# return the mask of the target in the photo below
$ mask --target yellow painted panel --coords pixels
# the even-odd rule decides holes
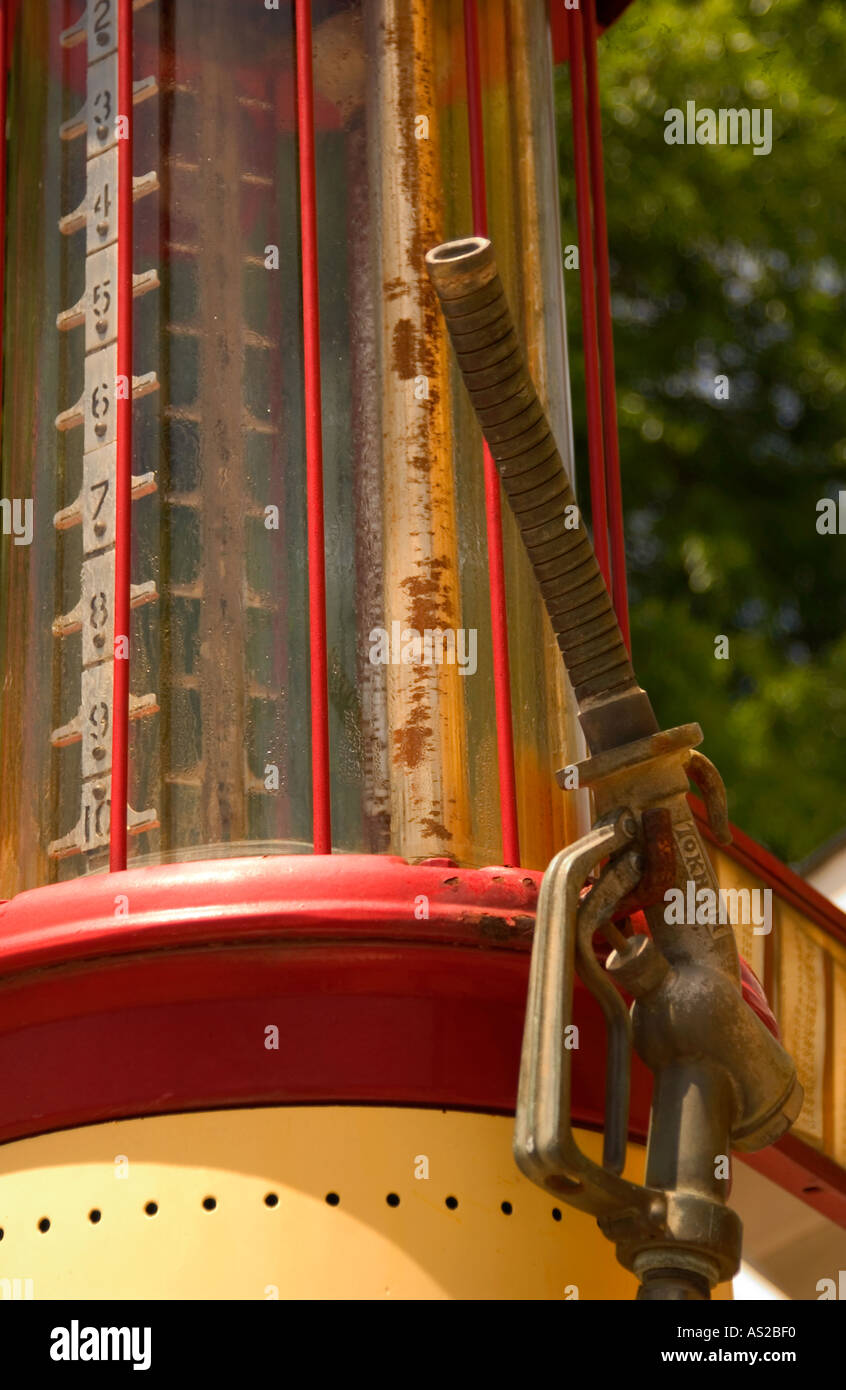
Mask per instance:
[[[818,1148],[842,1166],[846,1166],[846,952],[841,942],[780,895],[766,880],[745,870],[730,856],[709,846],[721,889],[769,890],[771,935],[761,931],[752,920],[733,923],[739,951],[764,982],[765,944],[771,940],[774,978],[766,980],[770,1003],[779,1022],[785,1046],[794,1059],[805,1094],[803,1108],[793,1130],[796,1136]]]
[[[833,1157],[842,1165],[846,1166],[846,1087],[843,1083],[843,1070],[846,1065],[846,1004],[846,969],[836,964],[833,971],[834,1019],[833,1025],[834,1041],[834,1056],[840,1060],[835,1070],[835,1082],[833,1098],[834,1115],[833,1120]]]
[[[764,957],[766,936],[754,922],[739,920],[734,925],[738,950],[762,982],[764,978]],[[763,881],[747,872],[729,856],[709,845],[709,850],[720,887],[724,889],[746,889],[750,891],[765,887]],[[775,895],[773,895],[773,916],[777,906]]]
[[[803,1106],[795,1127],[797,1133],[821,1146],[824,1132],[825,1010],[825,953],[795,920],[784,920],[781,925],[780,947],[780,1019],[785,1043],[794,1059],[804,1092]]]
[[[157,1117],[100,1125],[13,1143],[0,1149],[0,1279],[31,1280],[35,1299],[135,1298],[156,1299],[565,1299],[630,1299],[636,1291],[635,1279],[620,1268],[592,1218],[557,1205],[517,1171],[510,1153],[513,1119],[489,1115],[373,1107],[286,1107]],[[600,1136],[582,1133],[580,1142],[593,1157],[600,1158]],[[643,1152],[631,1147],[629,1175],[642,1178]]]

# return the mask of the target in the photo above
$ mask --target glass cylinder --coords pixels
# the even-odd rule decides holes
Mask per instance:
[[[152,0],[134,10],[134,324],[130,805],[130,863],[311,851],[312,824],[309,594],[294,8],[216,0]],[[499,780],[481,436],[457,375],[423,261],[429,247],[472,230],[463,8],[459,0],[327,0],[312,7],[325,524],[327,649],[333,850],[451,858],[463,866],[501,862]],[[108,423],[115,374],[109,291],[116,255],[102,198],[115,145],[110,53],[98,54],[98,33],[63,29],[63,5],[30,0],[16,12],[10,47],[2,494],[21,534],[0,536],[0,896],[105,868],[108,862],[111,670],[108,619],[114,564]],[[569,468],[571,446],[550,51],[545,8],[533,0],[479,0],[479,23],[490,236],[537,384]],[[578,800],[566,809],[553,772],[581,754],[569,687],[514,525],[503,510],[517,796],[523,864],[537,869],[582,828]]]

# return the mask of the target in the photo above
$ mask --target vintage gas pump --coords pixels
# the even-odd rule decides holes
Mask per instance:
[[[2,497],[31,506],[32,535],[3,536],[0,575],[0,1272],[32,1279],[36,1297],[634,1297],[638,1279],[695,1298],[732,1276],[739,1235],[712,1172],[714,1144],[773,1137],[795,1113],[798,1095],[790,1060],[756,1017],[767,1005],[748,979],[741,997],[732,931],[706,950],[661,931],[656,902],[637,887],[679,880],[666,825],[681,826],[694,729],[661,734],[641,691],[602,739],[568,657],[578,702],[560,661],[560,607],[544,608],[517,519],[500,505],[501,435],[479,430],[426,269],[426,252],[470,232],[492,238],[511,311],[533,435],[558,442],[541,508],[573,477],[551,73],[567,39],[596,44],[596,20],[529,0],[242,0],[89,0],[84,11],[48,0],[5,3],[7,109]],[[680,978],[686,989],[720,987],[726,1030],[694,1079],[701,1107],[686,1104],[687,1045],[655,1022]],[[651,1077],[636,1055],[629,1083],[628,1015],[608,974],[635,997],[635,1047],[664,1080],[642,1184]],[[585,657],[616,623],[600,571],[592,572]],[[530,955],[539,910],[526,1048],[518,1141],[519,1172],[510,1156]],[[732,1049],[751,1039],[761,1068],[749,1085]],[[559,791],[553,773],[583,760],[588,745],[582,787]],[[589,944],[601,926],[617,950],[604,971]],[[613,857],[577,916],[578,889],[608,855]],[[488,266],[461,312],[491,303]],[[621,920],[646,906],[653,940]],[[631,745],[654,779],[639,798]],[[612,590],[619,609],[624,574],[618,549]],[[489,336],[463,371],[483,371]],[[590,831],[589,781],[602,819]],[[591,1215],[621,1247],[620,1266]],[[593,554],[580,520],[579,563]],[[601,24],[623,7],[597,5]]]

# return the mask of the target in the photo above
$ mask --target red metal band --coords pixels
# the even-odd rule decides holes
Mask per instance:
[[[296,49],[296,96],[301,225],[305,423],[307,486],[311,728],[314,853],[331,854],[331,819],[329,755],[325,556],[318,254],[315,167],[311,0],[296,0],[295,15]]]
[[[118,143],[117,275],[118,285],[117,376],[123,390],[115,386],[116,424],[114,640],[113,667],[111,803],[110,810],[110,871],[125,870],[127,850],[130,594],[131,570],[132,385],[133,287],[133,175],[132,0],[118,0],[118,112],[125,125]]]
[[[846,1175],[839,1165],[789,1132],[778,1143],[756,1153],[737,1155],[743,1162],[840,1227],[846,1228]]]
[[[501,496],[499,474],[487,444],[483,440],[483,452],[494,690],[503,864],[520,864],[519,835],[514,758],[514,748],[501,509]],[[477,6],[475,0],[464,0],[464,20],[469,149],[474,235],[487,236],[487,208]]]
[[[599,568],[610,590],[611,586],[608,539],[608,523],[603,453],[601,397],[596,314],[596,293],[594,276],[590,202],[590,182],[584,80],[582,67],[583,43],[581,11],[568,11],[574,164],[578,234],[588,442],[593,542]]]
[[[612,564],[612,596],[619,625],[627,647],[631,652],[617,411],[606,206],[597,53],[598,28],[594,4],[587,0],[585,25],[582,29],[587,81],[587,107],[594,228],[594,256],[595,260],[605,466]]]
[[[505,1112],[514,1108],[538,875],[522,870],[410,865],[395,857],[340,855],[255,857],[140,868],[25,892],[0,907],[0,1140],[114,1118],[240,1105],[337,1102],[439,1106]],[[584,1065],[575,1077],[574,1112],[577,1123],[602,1126],[605,1024],[599,1007],[579,982],[575,1002]],[[649,1076],[638,1062],[633,1080],[632,1130],[643,1139],[648,1117]],[[278,1048],[265,1043],[269,1025],[278,1026]]]

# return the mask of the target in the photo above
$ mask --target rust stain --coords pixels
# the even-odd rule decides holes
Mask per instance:
[[[429,748],[433,732],[431,725],[424,723],[430,713],[419,696],[415,698],[415,705],[403,728],[393,731],[394,751],[394,763],[410,771],[420,766]]]
[[[517,941],[531,937],[534,929],[534,918],[524,915],[497,916],[493,914],[483,914],[477,919],[469,913],[465,919],[467,925],[476,926],[482,939],[491,942]]]
[[[407,283],[401,276],[397,276],[383,283],[383,293],[388,301],[392,301],[403,297],[408,291],[408,287]]]
[[[452,569],[451,561],[444,556],[432,558],[425,563],[429,573],[409,577],[400,582],[400,586],[409,597],[409,626],[420,632],[428,628],[433,630],[443,624],[449,624],[453,615],[452,595],[444,590],[443,584],[447,572]]]
[[[477,919],[476,924],[480,934],[484,939],[496,941],[505,941],[511,935],[507,921],[491,914],[484,914]]]
[[[452,840],[453,834],[444,825],[431,816],[423,819],[419,822],[422,835],[426,837],[434,838],[440,840]]]
[[[412,380],[417,374],[418,355],[415,326],[410,318],[403,318],[398,320],[394,326],[392,338],[392,361],[393,369],[399,376],[401,380]]]

